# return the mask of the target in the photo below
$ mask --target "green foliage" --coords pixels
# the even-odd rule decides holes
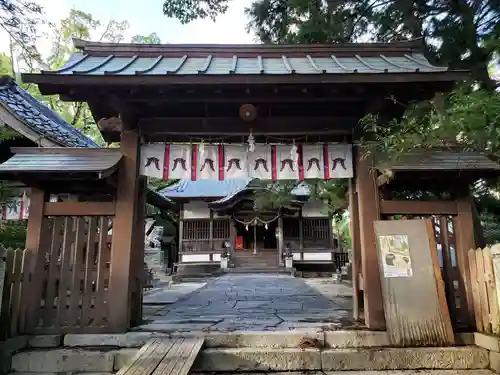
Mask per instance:
[[[163,11],[166,16],[177,18],[181,23],[185,24],[197,19],[203,19],[207,18],[215,20],[216,16],[227,11],[230,0],[165,0],[163,7]]]
[[[131,41],[132,43],[145,44],[158,44],[162,43],[160,37],[154,32],[150,34],[145,36],[140,35],[136,35],[132,37]]]
[[[177,180],[165,180],[157,178],[150,177],[148,180],[148,188],[154,191],[159,191],[165,188],[173,185],[179,181]]]
[[[34,1],[18,0],[0,0],[0,26],[9,36],[12,42],[20,45],[24,54],[29,55],[32,59],[36,59],[40,56],[36,49],[35,44],[37,38],[38,26],[44,23],[41,17],[43,8]]]
[[[347,207],[347,183],[343,180],[332,180],[328,181],[320,180],[312,180],[303,182],[291,181],[280,181],[275,183],[269,184],[265,182],[254,182],[261,185],[259,187],[264,189],[255,193],[256,210],[275,209],[292,204],[296,198],[292,191],[298,187],[304,187],[310,191],[309,200],[312,201],[322,202],[326,214],[333,215],[336,220],[340,220]]]
[[[0,223],[0,243],[3,247],[17,249],[17,248],[24,249],[26,240],[26,236],[27,220],[17,220],[15,221],[6,221]]]
[[[388,124],[380,122],[376,115],[368,115],[362,121],[366,135],[363,142],[367,152],[374,154],[380,159],[390,160],[395,159],[419,149],[461,147],[459,149],[487,153],[498,161],[500,157],[500,92],[496,91],[491,92],[484,89],[472,90],[468,86],[456,90],[447,96],[442,104],[442,108],[433,101],[426,101],[411,105],[401,119],[393,119]]]
[[[12,61],[10,57],[6,54],[4,53],[0,53],[0,77],[5,76],[13,76],[12,65]]]

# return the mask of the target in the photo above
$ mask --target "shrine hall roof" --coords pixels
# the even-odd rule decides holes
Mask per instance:
[[[222,198],[231,196],[238,192],[247,188],[252,179],[248,178],[244,178],[240,179],[230,179],[222,181],[214,180],[198,180],[194,181],[188,180],[182,180],[173,185],[161,190],[159,194],[166,198],[175,199],[213,198]],[[298,196],[309,196],[309,191],[305,185],[299,185],[292,193]]]
[[[422,54],[411,49],[409,44],[402,48],[389,45],[367,44],[356,44],[343,46],[333,45],[303,45],[295,46],[273,45],[243,45],[239,46],[223,45],[155,45],[109,44],[86,42],[75,43],[84,51],[73,54],[64,66],[57,70],[43,73],[47,74],[70,75],[168,75],[273,75],[302,74],[310,75],[354,73],[373,73],[442,72],[448,69],[431,65]]]
[[[13,129],[22,132],[12,122],[20,121],[25,126],[33,131],[37,136],[44,137],[61,146],[72,147],[89,147],[94,148],[99,146],[73,126],[67,122],[43,103],[36,99],[27,92],[17,85],[11,77],[0,77],[0,109],[4,109],[13,118],[11,122],[3,117],[3,121]]]

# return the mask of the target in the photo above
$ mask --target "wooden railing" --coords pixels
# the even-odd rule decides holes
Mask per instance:
[[[500,334],[500,306],[499,301],[500,275],[500,243],[491,248],[487,247],[483,249],[469,250],[468,254],[470,278],[472,285],[472,294],[476,327],[478,332]]]

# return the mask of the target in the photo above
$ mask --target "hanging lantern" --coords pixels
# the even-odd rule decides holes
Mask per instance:
[[[246,231],[250,230],[249,229],[249,227],[247,224],[245,227]]]
[[[268,230],[268,224],[266,222],[265,227],[265,229]]]
[[[295,143],[295,141],[292,146],[290,154],[290,158],[292,159],[294,163],[297,163],[298,159],[298,149]]]
[[[247,142],[249,146],[248,149],[249,152],[254,152],[255,150],[255,139],[253,135],[251,129],[248,137]]]
[[[205,145],[203,141],[202,142],[199,146],[199,154],[201,160],[202,158],[202,161],[204,156],[205,150]]]

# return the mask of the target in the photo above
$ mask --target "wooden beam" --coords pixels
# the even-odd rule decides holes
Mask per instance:
[[[380,203],[380,208],[381,214],[392,215],[398,214],[403,215],[424,215],[428,214],[445,215],[453,215],[457,214],[457,203],[453,201],[416,201],[394,200],[382,200]]]
[[[139,127],[145,136],[164,134],[174,135],[178,134],[209,135],[235,135],[248,136],[250,127],[254,135],[282,135],[304,134],[304,132],[311,135],[318,134],[349,134],[353,126],[359,121],[359,117],[274,117],[258,118],[253,121],[248,122],[236,117],[232,118],[223,117],[219,118],[197,117],[192,118],[180,117],[167,117],[163,118],[144,118],[140,120]]]
[[[384,306],[382,296],[380,275],[374,226],[374,222],[380,218],[379,209],[379,199],[378,188],[376,184],[375,171],[373,159],[369,157],[362,157],[361,153],[357,149],[356,178],[356,189],[358,194],[359,216],[360,241],[361,249],[361,261],[364,289],[364,314],[366,326],[371,329],[385,329]]]
[[[110,317],[109,322],[112,331],[124,332],[130,327],[130,296],[129,283],[132,267],[131,262],[135,244],[136,244],[134,234],[137,212],[136,208],[138,197],[139,157],[139,150],[140,138],[138,132],[134,130],[125,130],[121,136],[120,150],[124,154],[118,173],[118,182],[116,194],[116,210],[113,228],[113,235],[111,251],[109,294]]]
[[[115,202],[46,202],[44,205],[44,214],[47,216],[115,216]]]

